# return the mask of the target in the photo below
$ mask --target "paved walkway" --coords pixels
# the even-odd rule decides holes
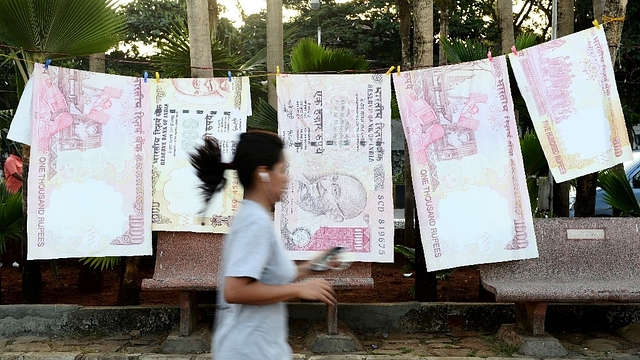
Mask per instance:
[[[294,360],[402,360],[435,359],[447,360],[489,358],[493,360],[516,357],[520,360],[531,359],[517,355],[515,348],[509,346],[496,339],[494,334],[461,331],[452,333],[395,334],[367,335],[357,334],[365,350],[358,353],[325,355],[315,355],[304,349],[304,336],[292,336],[290,341],[295,353]],[[104,359],[115,360],[180,359],[201,360],[210,359],[210,354],[161,354],[161,345],[167,334],[142,334],[135,331],[121,336],[97,336],[90,338],[67,338],[24,336],[5,338],[0,338],[0,360],[36,359],[41,360],[58,359],[81,360],[93,360]],[[593,359],[640,360],[640,330],[635,333],[622,335],[607,333],[570,333],[554,334],[570,352],[568,359]]]

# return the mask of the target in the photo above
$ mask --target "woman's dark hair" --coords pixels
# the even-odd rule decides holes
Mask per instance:
[[[218,141],[212,137],[205,138],[204,144],[196,148],[194,153],[190,153],[190,161],[202,183],[200,186],[207,205],[214,193],[220,191],[227,181],[223,175],[226,169],[237,169],[240,184],[246,189],[251,189],[254,184],[253,179],[253,173],[258,166],[266,166],[269,170],[282,159],[282,153],[284,146],[282,141],[276,134],[259,131],[254,131],[241,134],[240,140],[237,144],[234,159],[231,165],[221,162],[221,153]]]

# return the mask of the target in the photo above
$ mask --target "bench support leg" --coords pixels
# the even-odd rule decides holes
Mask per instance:
[[[526,331],[534,336],[541,336],[545,335],[545,319],[548,303],[542,302],[515,302],[516,314],[516,325],[522,330]]]
[[[192,333],[196,326],[197,322],[197,293],[193,291],[180,291],[180,327],[179,331],[181,336],[188,336]]]
[[[327,305],[326,313],[326,317],[328,329],[328,335],[337,335],[338,333],[337,307],[337,303],[336,305]]]

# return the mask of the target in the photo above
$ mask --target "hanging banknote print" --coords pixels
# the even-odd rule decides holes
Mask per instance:
[[[292,259],[309,259],[313,253],[336,246],[342,246],[352,260],[371,262],[393,262],[394,233],[391,167],[390,76],[364,74],[360,75],[283,75],[277,79],[279,135],[284,139],[289,183],[280,203],[276,204],[275,220],[276,230]]]
[[[148,85],[140,78],[124,77],[76,70],[36,64],[33,74],[33,111],[28,189],[28,259],[51,259],[73,257],[89,257],[151,255],[151,204],[149,131],[150,127]]]
[[[226,171],[225,176],[228,180],[224,190],[214,196],[206,208],[199,187],[200,183],[190,162],[189,156],[205,135],[218,139],[220,145],[222,160],[226,162],[232,161],[239,134],[246,131],[246,119],[251,110],[249,84],[249,78],[233,78],[163,79],[159,81],[151,81],[152,110],[154,127],[152,133],[153,145],[153,166],[152,171],[153,201],[152,208],[153,230],[226,233],[243,195],[236,172],[231,170]]]
[[[509,58],[520,90],[525,100],[537,134],[555,181],[562,182],[608,168],[632,158],[632,151],[618,94],[610,55],[603,28],[598,29],[594,27],[583,31],[519,51],[516,55],[510,53]]]
[[[468,265],[537,257],[537,249],[524,171],[516,126],[505,56],[493,59],[407,72],[394,76],[394,83],[411,161],[411,171],[422,242],[428,271],[432,271]]]

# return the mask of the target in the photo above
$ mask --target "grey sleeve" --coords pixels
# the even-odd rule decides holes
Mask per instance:
[[[227,256],[226,277],[250,277],[260,281],[263,271],[271,254],[271,250],[267,236],[272,229],[268,223],[264,224],[260,221],[254,221],[244,225],[236,231],[235,235],[229,245],[229,249]]]

